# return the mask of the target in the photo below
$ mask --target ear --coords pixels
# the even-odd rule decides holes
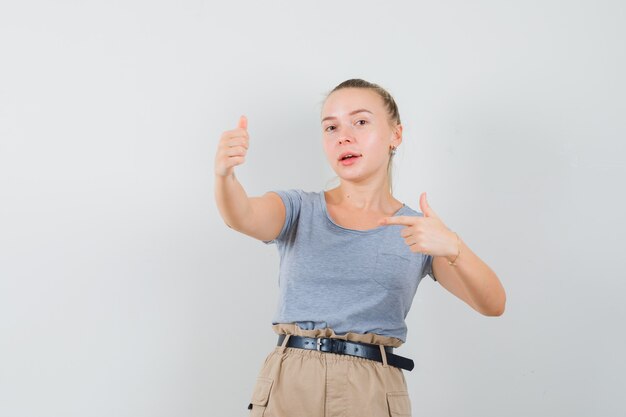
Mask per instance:
[[[392,145],[396,147],[398,147],[402,142],[402,133],[403,127],[401,124],[397,124],[393,130],[392,141]]]

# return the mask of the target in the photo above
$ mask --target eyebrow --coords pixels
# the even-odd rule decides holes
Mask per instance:
[[[367,112],[371,114],[373,114],[372,112],[366,109],[358,109],[349,113],[349,115],[353,115],[360,112]],[[329,119],[336,119],[336,117],[330,116],[323,118],[321,122],[322,123]]]

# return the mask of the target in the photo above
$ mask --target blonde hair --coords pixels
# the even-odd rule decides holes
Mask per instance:
[[[401,123],[400,117],[397,105],[395,101],[388,91],[377,84],[366,81],[362,79],[355,78],[344,81],[339,84],[326,94],[324,101],[335,91],[346,88],[362,88],[372,90],[380,96],[387,110],[389,125],[392,128]],[[389,191],[393,196],[393,155],[390,154],[387,170],[387,174],[389,186]],[[336,175],[333,179],[338,179]]]

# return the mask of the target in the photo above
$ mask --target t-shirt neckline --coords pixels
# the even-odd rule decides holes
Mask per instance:
[[[323,189],[319,194],[320,201],[324,215],[328,222],[328,223],[332,225],[340,230],[351,233],[360,234],[368,234],[375,233],[388,226],[384,225],[377,226],[376,228],[364,230],[359,230],[347,228],[337,224],[332,220],[328,212],[327,206]],[[391,217],[396,216],[402,212],[407,206],[403,203],[402,207],[395,212]]]

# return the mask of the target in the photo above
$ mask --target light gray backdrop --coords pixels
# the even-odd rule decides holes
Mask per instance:
[[[132,1],[2,2],[0,16],[0,416],[50,416],[69,417],[246,416],[251,391],[264,357],[276,344],[270,321],[277,303],[278,250],[228,228],[219,215],[213,195],[213,161],[221,132],[235,128],[240,114],[249,116],[250,147],[246,162],[235,171],[251,197],[276,188],[324,189],[333,177],[322,150],[318,111],[325,93],[345,79],[358,77],[381,84],[396,97],[405,130],[396,160],[395,197],[419,211],[419,193],[427,191],[431,206],[500,277],[507,292],[506,312],[500,317],[483,317],[428,278],[420,285],[408,318],[408,340],[398,353],[415,359],[415,370],[406,373],[414,415],[435,417],[546,416],[625,416],[624,303],[624,210],[626,82],[626,7],[622,1],[477,1],[399,2],[361,1],[274,2]]]

